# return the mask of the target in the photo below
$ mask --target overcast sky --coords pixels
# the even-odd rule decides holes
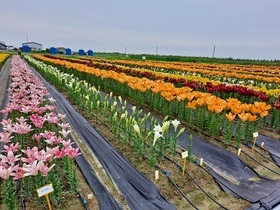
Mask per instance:
[[[0,41],[4,41],[8,45],[20,47],[23,42],[32,41],[40,43],[46,48],[62,46],[76,51],[82,48],[86,51],[90,49],[96,52],[114,52],[138,54],[149,54],[170,55],[201,56],[212,57],[215,44],[215,57],[227,57],[251,59],[280,59],[280,0],[97,0],[0,0]]]

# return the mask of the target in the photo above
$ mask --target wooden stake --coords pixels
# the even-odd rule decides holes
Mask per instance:
[[[49,210],[53,210],[52,209],[50,201],[48,194],[45,195],[48,205],[49,209]]]
[[[186,168],[186,159],[188,156],[188,151],[185,151],[181,153],[181,156],[184,161],[184,164],[182,174],[184,177],[184,173]]]
[[[182,173],[183,177],[185,172],[186,166],[186,158],[182,158],[184,159],[184,165]]]

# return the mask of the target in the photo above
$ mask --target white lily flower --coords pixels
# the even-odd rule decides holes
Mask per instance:
[[[176,119],[172,121],[172,125],[174,126],[175,132],[176,132],[178,125],[179,127],[180,122],[181,121],[179,121]]]

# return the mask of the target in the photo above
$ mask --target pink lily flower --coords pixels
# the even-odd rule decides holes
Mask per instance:
[[[13,153],[17,151],[18,151],[19,143],[18,142],[15,144],[13,143],[9,145],[5,145],[2,147],[4,147],[3,151],[8,153],[10,151],[14,152]]]
[[[19,117],[21,118],[16,118],[19,124],[24,124],[25,123],[27,119],[23,117]]]
[[[82,153],[79,153],[79,148],[76,148],[70,147],[66,149],[66,152],[69,157],[74,158]]]
[[[65,152],[65,148],[63,148],[60,150],[61,149],[57,146],[58,147],[53,148],[53,154],[56,156],[53,158],[61,158],[67,155],[66,150]]]
[[[37,166],[38,170],[42,173],[43,176],[46,176],[49,172],[55,165],[54,163],[51,167],[47,167],[43,161],[39,161],[38,165]]]
[[[31,164],[26,164],[24,163],[22,168],[24,171],[25,172],[24,177],[29,176],[37,176],[38,174],[38,169],[37,165],[38,161],[36,160]]]
[[[60,142],[64,140],[62,139],[61,138],[56,136],[52,136],[51,138],[45,140],[45,142],[46,142],[51,145],[55,145],[60,143],[62,143]]]
[[[10,176],[14,177],[13,180],[17,180],[23,178],[25,173],[25,172],[22,167],[21,167],[18,165],[16,165],[13,170],[14,172],[11,173]]]
[[[45,120],[49,122],[50,123],[58,123],[59,119],[56,114],[57,113],[52,112],[50,113],[45,116]]]
[[[30,106],[24,106],[21,108],[21,112],[25,114],[29,114],[27,113],[31,112]]]
[[[5,180],[7,180],[10,176],[13,170],[13,166],[7,167],[9,168],[6,168],[2,166],[0,166],[0,177]]]
[[[54,136],[55,136],[55,132],[48,131],[44,131],[44,133],[39,134],[42,135],[45,139],[49,139]]]
[[[6,127],[12,124],[12,122],[11,118],[6,119],[8,120],[3,119],[1,123],[4,127]]]
[[[4,109],[0,110],[1,113],[5,115],[6,115],[10,114],[8,113],[12,111],[11,110],[10,108],[6,106]]]
[[[50,153],[47,152],[43,150],[38,151],[40,152],[34,153],[35,160],[36,158],[38,161],[42,161],[47,162],[51,161],[51,160],[53,156],[52,152]]]
[[[12,151],[8,151],[7,154],[7,156],[1,154],[0,157],[1,161],[8,164],[12,166],[15,165],[15,162],[20,160],[20,158],[18,158],[22,155],[20,154],[21,155],[16,155],[16,157]]]
[[[33,147],[31,150],[30,147],[26,147],[28,148],[25,150],[22,149],[21,151],[28,156],[30,156],[34,154],[36,152],[38,152],[38,147],[34,146],[36,147]]]
[[[29,125],[26,123],[18,124],[17,122],[14,126],[14,127],[12,131],[15,133],[20,134],[24,134],[28,133],[34,129],[31,129],[31,125]]]
[[[44,121],[43,117],[37,114],[32,114],[30,117],[31,122],[36,126],[36,127],[41,128],[43,127]]]
[[[9,132],[1,132],[0,135],[0,142],[2,142],[6,144],[9,143],[12,138],[13,138],[15,137],[10,135],[13,133]]]
[[[66,114],[63,115],[59,113],[58,116],[60,120],[63,120],[66,116]]]
[[[49,103],[53,103],[57,101],[53,98],[51,97],[47,99],[51,102]]]
[[[42,137],[40,134],[34,134],[33,136],[38,143]]]
[[[35,110],[36,113],[41,114],[45,113],[48,109],[45,107],[37,107]]]
[[[64,130],[58,132],[61,133],[64,138],[66,138],[67,137],[70,132],[71,134],[71,130],[67,130],[67,131],[63,129]]]
[[[70,127],[69,123],[60,123],[56,124],[58,125],[63,129],[65,130]]]
[[[70,141],[72,140],[68,139],[68,141],[63,141],[61,142],[65,148],[71,147],[70,146],[74,143]]]

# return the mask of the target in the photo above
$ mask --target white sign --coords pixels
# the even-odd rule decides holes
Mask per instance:
[[[155,172],[155,180],[158,180],[159,178],[159,171],[157,169]]]
[[[188,151],[183,152],[181,154],[182,158],[184,158],[188,157]]]
[[[258,137],[258,132],[254,132],[256,133],[253,133],[253,137],[255,138]]]
[[[37,189],[38,198],[39,197],[41,197],[54,191],[52,184],[47,184],[49,185],[46,185],[42,187]]]
[[[200,161],[200,166],[204,165],[203,164],[203,158],[201,158]]]

